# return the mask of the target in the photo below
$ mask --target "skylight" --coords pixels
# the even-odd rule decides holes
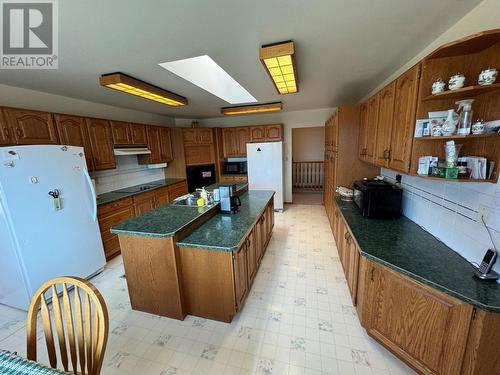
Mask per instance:
[[[169,71],[201,88],[231,104],[236,104],[258,102],[255,98],[212,59],[208,55],[204,55],[185,59],[161,63],[159,65]]]

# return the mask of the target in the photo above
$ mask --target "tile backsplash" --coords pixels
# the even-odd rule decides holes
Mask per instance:
[[[470,262],[480,263],[487,249],[494,247],[487,231],[478,216],[478,210],[482,207],[487,207],[489,212],[485,220],[486,224],[490,230],[496,249],[500,251],[500,183],[495,184],[487,183],[465,183],[428,180],[414,176],[402,174],[402,185],[404,189],[403,200],[403,214],[439,239]],[[380,174],[393,183],[398,172],[382,168]],[[500,273],[500,260],[495,265],[493,269]]]
[[[133,155],[126,156],[116,156],[116,169],[105,171],[99,171],[90,173],[92,177],[96,180],[96,191],[98,195],[104,193],[136,185],[143,184],[165,178],[165,168],[150,169],[145,165],[138,165],[137,156]]]

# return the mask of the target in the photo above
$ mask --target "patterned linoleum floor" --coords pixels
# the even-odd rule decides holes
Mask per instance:
[[[177,374],[295,374],[388,375],[415,374],[410,369],[368,336],[360,324],[352,304],[323,206],[291,205],[282,213],[276,213],[276,223],[273,236],[242,312],[229,324],[188,316],[183,322],[131,310],[127,292],[122,261],[118,258],[109,263],[103,273],[92,280],[104,296],[110,312],[111,326],[105,361],[102,374],[172,375]],[[25,313],[0,305],[0,349],[15,351],[25,357]],[[47,359],[42,351],[41,362]]]

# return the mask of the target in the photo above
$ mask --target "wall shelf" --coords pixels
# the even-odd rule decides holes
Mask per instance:
[[[456,98],[467,98],[483,94],[489,92],[493,91],[500,90],[500,83],[495,83],[488,85],[477,85],[469,86],[454,90],[448,90],[440,93],[434,94],[427,96],[422,99],[423,101],[438,100],[446,100]]]
[[[496,137],[500,137],[500,133],[491,133],[487,134],[480,134],[476,135],[472,134],[467,135],[463,135],[441,136],[432,136],[418,137],[414,137],[414,140],[421,141],[436,141],[443,140],[464,139],[472,139],[483,138]]]
[[[429,176],[424,176],[412,173],[411,175],[417,177],[429,180],[433,180],[445,182],[461,182],[468,183],[472,182],[481,183],[497,183],[496,179],[449,179],[437,177]]]

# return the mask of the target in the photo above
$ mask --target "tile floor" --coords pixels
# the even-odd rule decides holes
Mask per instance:
[[[415,374],[410,369],[366,335],[359,322],[352,304],[323,206],[291,205],[282,213],[276,213],[276,223],[273,236],[243,310],[230,324],[189,316],[183,322],[131,310],[121,258],[117,258],[108,264],[104,272],[92,280],[104,296],[110,313],[110,334],[102,374],[115,374],[167,375],[176,374],[294,374],[385,375]],[[25,313],[0,305],[0,349],[15,351],[25,356]],[[40,350],[40,361],[46,361],[45,351]]]
[[[322,205],[323,203],[323,196],[322,192],[293,192],[293,204],[304,205]]]

